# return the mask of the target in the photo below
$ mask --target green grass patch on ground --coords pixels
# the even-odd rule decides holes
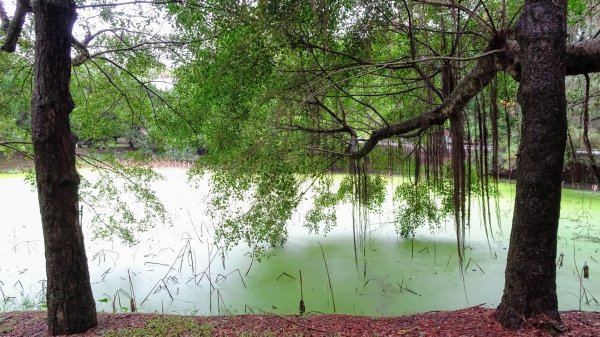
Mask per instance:
[[[213,336],[213,326],[206,324],[199,324],[194,318],[190,317],[164,316],[147,321],[143,328],[126,328],[105,332],[104,337],[174,337],[179,336],[202,337],[209,337]]]

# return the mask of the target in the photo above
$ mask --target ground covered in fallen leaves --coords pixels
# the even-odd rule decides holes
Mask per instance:
[[[535,320],[528,321],[523,329],[515,332],[506,330],[493,319],[494,310],[480,307],[474,307],[461,310],[432,312],[409,316],[387,317],[380,318],[360,316],[325,314],[297,316],[264,315],[214,316],[176,316],[138,313],[118,314],[99,313],[99,325],[84,334],[71,335],[82,337],[102,336],[106,337],[147,336],[233,336],[256,337],[283,336],[346,336],[350,337],[361,336],[369,337],[378,336],[422,336],[477,337],[492,336],[496,337],[509,336],[557,336],[556,330],[547,328]],[[34,337],[46,335],[46,312],[9,312],[0,314],[0,337]],[[567,311],[561,313],[563,323],[561,336],[570,336],[585,337],[600,336],[600,312]]]

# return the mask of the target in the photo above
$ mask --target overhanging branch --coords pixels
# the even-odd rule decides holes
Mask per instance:
[[[375,130],[362,146],[350,154],[353,158],[362,158],[372,151],[379,141],[395,136],[400,136],[421,128],[442,124],[451,116],[461,112],[468,102],[490,82],[498,70],[506,71],[518,81],[520,77],[520,66],[518,57],[519,47],[515,40],[507,40],[503,42],[504,53],[496,53],[479,59],[476,65],[458,85],[446,100],[438,107],[408,120]],[[566,66],[568,75],[573,75],[600,72],[600,37],[567,45],[567,55]]]
[[[567,44],[567,55],[566,59],[567,75],[578,75],[582,74],[600,72],[600,37],[598,38],[590,39],[585,41]]]
[[[442,104],[434,109],[402,122],[375,130],[362,146],[354,151],[350,155],[354,158],[360,158],[364,157],[373,150],[379,141],[393,137],[403,135],[407,133],[434,125],[438,125],[444,123],[450,116],[461,112],[468,102],[486,86],[494,77],[497,71],[505,69],[507,66],[505,58],[487,54],[487,56],[478,59],[476,66],[468,73],[456,87],[456,89],[446,98]],[[493,49],[491,45],[488,49]]]

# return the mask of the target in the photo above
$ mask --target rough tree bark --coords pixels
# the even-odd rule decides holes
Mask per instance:
[[[70,57],[72,28],[76,18],[76,8],[73,0],[34,0],[33,5],[36,38],[35,47],[35,66],[34,88],[32,98],[32,134],[37,184],[45,247],[47,283],[48,327],[50,335],[67,334],[82,332],[97,324],[95,305],[92,293],[82,231],[79,221],[78,202],[79,177],[75,165],[75,141],[70,129],[69,115],[74,106],[70,93],[71,61]]]
[[[519,150],[515,208],[506,269],[504,294],[495,316],[501,324],[512,329],[519,328],[526,318],[539,316],[546,320],[560,322],[555,284],[557,238],[561,193],[561,173],[563,165],[567,128],[565,86],[566,64],[566,0],[527,0],[517,27],[517,40],[520,46],[521,78],[518,99],[523,111],[522,134]]]

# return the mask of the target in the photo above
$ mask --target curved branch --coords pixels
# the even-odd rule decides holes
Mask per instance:
[[[362,146],[350,155],[355,158],[360,158],[365,156],[376,146],[379,141],[395,136],[400,136],[420,128],[443,123],[451,116],[461,112],[468,102],[472,98],[488,84],[499,70],[503,70],[509,73],[519,81],[520,69],[518,56],[519,52],[519,47],[515,40],[507,40],[503,42],[504,52],[491,56],[491,51],[482,55],[489,55],[480,59],[475,67],[458,85],[448,98],[438,107],[408,120],[375,130]],[[590,72],[600,72],[600,39],[591,39],[586,41],[574,43],[567,46],[567,55],[566,66],[568,75],[584,74]]]
[[[31,160],[35,159],[30,155],[30,154],[26,152],[21,150],[15,146],[12,145],[32,145],[32,143],[31,142],[13,141],[0,141],[0,147],[4,147],[10,149],[10,150],[20,154]]]
[[[197,133],[198,129],[192,121],[186,118],[180,113],[162,96],[140,79],[134,74],[121,65],[112,60],[108,58],[103,57],[99,57],[99,59],[111,64],[116,68],[123,72],[140,85],[145,91],[151,104],[153,104],[152,97],[157,97],[157,99],[167,106],[169,110],[173,112],[180,118],[185,122],[192,131]]]
[[[468,102],[472,98],[482,90],[494,77],[497,71],[503,69],[505,63],[497,57],[488,54],[488,56],[479,59],[476,65],[463,79],[441,105],[432,110],[426,112],[408,120],[375,130],[362,146],[350,154],[354,158],[360,158],[364,157],[373,150],[379,141],[395,136],[399,136],[416,130],[434,125],[439,125],[443,123],[451,116],[461,112]]]

